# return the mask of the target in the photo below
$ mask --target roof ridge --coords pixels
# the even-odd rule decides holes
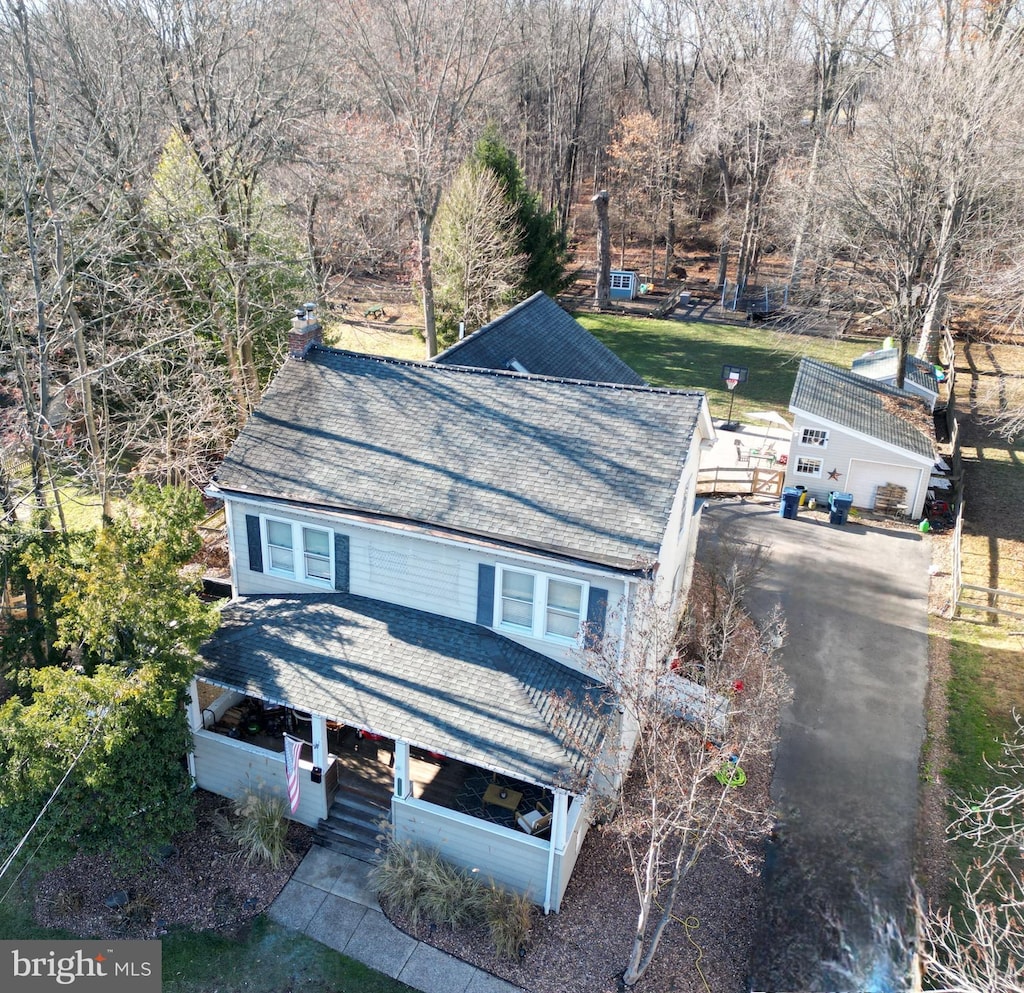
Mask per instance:
[[[801,361],[801,365],[805,364],[817,366],[833,373],[837,373],[846,378],[854,380],[868,387],[876,392],[884,393],[899,399],[912,399],[925,403],[924,398],[917,395],[863,375],[848,369],[820,360],[808,357],[804,357]]]
[[[431,360],[418,360],[379,355],[317,344],[309,349],[304,360],[308,362],[311,355],[315,353],[335,354],[375,362],[380,364],[434,371],[439,374],[448,373],[469,374],[499,378],[560,383],[570,385],[601,388],[650,394],[692,397],[705,395],[706,391],[694,389],[686,390],[640,384],[629,384],[527,373],[511,370],[437,363]]]
[[[452,345],[440,352],[429,361],[434,362],[442,356],[450,355],[472,340],[477,340],[486,333],[506,323],[508,319],[516,315],[522,310],[539,298],[548,296],[542,290],[538,290],[534,294],[520,302],[494,319],[457,341]],[[557,301],[551,300],[557,306]]]

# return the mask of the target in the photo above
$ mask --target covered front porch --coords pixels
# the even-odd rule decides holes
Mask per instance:
[[[300,799],[295,818],[313,826],[329,818],[335,801],[350,795],[374,797],[397,839],[439,849],[447,859],[527,894],[546,909],[558,909],[589,822],[587,801],[567,786],[571,779],[582,783],[580,757],[567,745],[550,697],[565,694],[583,702],[591,690],[577,673],[474,625],[426,614],[433,636],[460,653],[438,666],[439,648],[423,637],[421,613],[340,594],[333,597],[255,598],[226,607],[221,649],[214,638],[202,651],[208,662],[193,686],[191,718],[196,748],[190,760],[197,785],[229,797],[255,787],[286,794],[283,746],[286,731],[306,742],[300,758]],[[371,672],[358,662],[357,649],[373,649],[375,621],[384,625],[400,671],[378,666]],[[262,654],[271,631],[278,649],[283,631],[302,648],[280,652],[288,661]],[[581,707],[572,734],[599,729],[589,707]],[[303,696],[282,693],[281,667],[307,691]],[[309,646],[306,621],[326,636],[315,649]],[[417,635],[403,646],[395,642],[402,631]],[[417,670],[425,677],[412,683],[408,676]]]

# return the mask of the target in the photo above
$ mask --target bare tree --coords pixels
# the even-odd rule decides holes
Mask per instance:
[[[267,331],[267,316],[257,312],[254,287],[266,263],[255,249],[262,222],[262,177],[269,166],[288,157],[301,139],[301,123],[315,103],[319,65],[305,8],[270,0],[176,0],[144,7],[162,78],[170,122],[194,158],[213,212],[215,264],[230,288],[225,299],[210,298],[213,324],[220,335],[234,391],[238,418],[244,421],[261,396],[258,356],[260,330]],[[270,321],[278,322],[277,300]]]
[[[637,924],[623,976],[624,985],[633,986],[649,969],[689,874],[702,854],[710,850],[752,872],[759,863],[761,841],[770,829],[770,811],[745,801],[746,766],[766,776],[781,702],[786,694],[784,678],[773,656],[784,640],[785,625],[777,611],[759,627],[742,610],[742,595],[758,569],[753,557],[722,539],[710,573],[698,571],[691,593],[691,604],[681,618],[658,600],[652,584],[644,585],[622,610],[630,632],[625,650],[608,642],[588,649],[582,662],[595,679],[610,688],[605,702],[615,743],[598,759],[599,781],[610,785],[616,796],[614,816],[608,827],[620,840],[628,854],[637,896]],[[627,767],[631,769],[623,787],[614,791]]]
[[[415,226],[427,356],[437,354],[437,339],[431,247],[432,230],[441,195],[455,163],[469,150],[473,122],[481,113],[477,102],[485,86],[504,65],[496,56],[502,49],[509,17],[509,5],[503,0],[482,4],[469,0],[388,0],[370,5],[354,0],[340,0],[335,11],[343,80],[361,80],[362,112],[373,121],[375,139],[389,148],[388,172],[402,188]],[[351,103],[351,94],[344,93],[338,99]]]
[[[918,905],[922,965],[931,988],[953,990],[959,993],[1024,993],[1024,930],[1020,927],[1024,912],[1024,719],[1015,714],[1016,734],[1005,743],[1005,755],[997,770],[1006,780],[990,790],[982,799],[960,799],[958,817],[949,830],[954,837],[974,845],[978,855],[974,864],[959,872],[957,908],[938,913]]]
[[[1021,35],[1008,31],[994,38],[980,38],[972,50],[937,59],[926,49],[893,64],[874,79],[870,94],[870,116],[865,114],[854,141],[838,137],[832,144],[827,199],[849,250],[860,253],[862,283],[875,289],[904,359],[917,339],[919,355],[935,360],[939,333],[949,317],[950,292],[985,270],[976,260],[993,255],[993,243],[1010,234],[1001,217],[1009,196],[1005,176],[1019,139],[1020,77],[1014,70]]]

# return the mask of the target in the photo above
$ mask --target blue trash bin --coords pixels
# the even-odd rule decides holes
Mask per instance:
[[[849,512],[852,506],[853,497],[852,493],[832,492],[829,497],[830,515],[830,524],[845,525],[847,522]]]
[[[799,501],[801,496],[801,490],[795,487],[787,487],[783,489],[780,501],[779,516],[788,519],[796,519],[798,512]]]

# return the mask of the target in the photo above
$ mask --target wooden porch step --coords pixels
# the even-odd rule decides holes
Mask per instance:
[[[389,803],[380,798],[343,787],[336,796],[326,818],[320,820],[314,833],[314,842],[326,848],[369,862],[378,861],[378,851],[381,847],[382,821],[388,820],[390,812]]]

